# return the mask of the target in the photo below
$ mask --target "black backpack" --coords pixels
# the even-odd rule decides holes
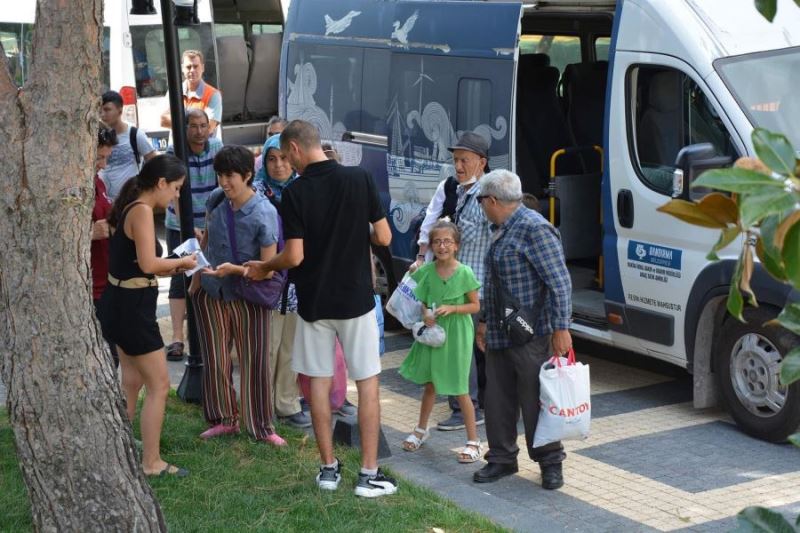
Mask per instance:
[[[135,159],[137,166],[140,166],[141,162],[141,158],[138,147],[137,139],[138,127],[132,126],[129,131],[129,141],[132,148]]]

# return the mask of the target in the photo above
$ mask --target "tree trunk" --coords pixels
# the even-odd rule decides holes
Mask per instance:
[[[3,247],[0,257],[0,363],[8,394],[7,403],[21,467],[30,496],[34,526],[40,531],[153,531],[166,529],[163,517],[138,461],[117,380],[94,319],[89,262],[90,222],[94,196],[93,176],[97,134],[101,65],[102,0],[38,0],[31,75],[22,90],[17,92],[0,45],[0,241]]]

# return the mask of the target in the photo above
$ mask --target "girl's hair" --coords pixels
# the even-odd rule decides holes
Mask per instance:
[[[246,181],[249,186],[254,178],[254,165],[255,161],[253,152],[244,146],[236,145],[225,145],[217,154],[214,159],[213,168],[219,174],[228,174],[234,172],[239,174],[244,178],[249,172],[250,176]]]
[[[452,235],[453,239],[457,245],[460,245],[460,232],[457,226],[452,222],[448,220],[438,220],[429,231],[429,242],[433,242],[433,236],[436,232],[443,231],[449,231]]]
[[[113,128],[108,128],[100,127],[98,131],[98,148],[105,146],[114,147],[118,142],[116,132]]]
[[[144,163],[138,175],[128,180],[123,186],[117,198],[107,219],[110,226],[116,227],[125,208],[131,203],[138,199],[141,194],[156,187],[160,178],[165,178],[167,183],[175,182],[185,177],[187,173],[185,164],[182,160],[172,154],[163,154],[155,157]]]

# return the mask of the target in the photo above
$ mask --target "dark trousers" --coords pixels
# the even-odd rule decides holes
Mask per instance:
[[[171,275],[170,286],[168,296],[169,299],[185,299],[185,284],[188,283],[184,274],[177,274],[172,276]],[[168,228],[166,230],[166,239],[168,250],[171,255],[175,248],[176,248],[182,244],[180,231]]]
[[[549,336],[537,337],[525,345],[496,350],[488,350],[486,357],[486,404],[485,408],[486,432],[489,448],[485,458],[489,463],[512,464],[516,463],[519,450],[517,443],[517,425],[518,413],[521,408],[529,457],[543,466],[562,462],[566,456],[561,442],[551,443],[538,448],[532,448],[533,437],[539,417],[539,373],[541,365],[551,356],[551,340]]]
[[[470,371],[469,382],[469,395],[476,410],[484,408],[485,389],[486,385],[485,362],[485,355],[483,351],[479,349],[475,342],[473,345],[473,354]],[[453,413],[460,413],[460,407],[456,396],[448,396],[448,404]],[[473,316],[473,323],[477,331],[477,314]]]

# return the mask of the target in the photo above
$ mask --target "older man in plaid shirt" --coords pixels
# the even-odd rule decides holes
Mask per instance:
[[[476,482],[491,482],[517,472],[517,415],[521,408],[529,457],[540,464],[543,488],[556,489],[563,485],[562,465],[565,455],[562,444],[558,442],[532,449],[532,442],[539,415],[539,372],[541,366],[552,354],[565,354],[573,345],[569,331],[571,312],[571,283],[558,233],[540,214],[521,205],[522,193],[519,176],[505,170],[496,170],[481,178],[481,191],[477,199],[493,226],[493,242],[486,257],[484,294],[482,319],[476,334],[477,343],[486,347],[486,428],[489,450],[486,456],[487,464],[473,475]],[[537,314],[533,339],[522,345],[513,345],[499,324],[510,304],[504,296],[506,290],[523,306]]]

